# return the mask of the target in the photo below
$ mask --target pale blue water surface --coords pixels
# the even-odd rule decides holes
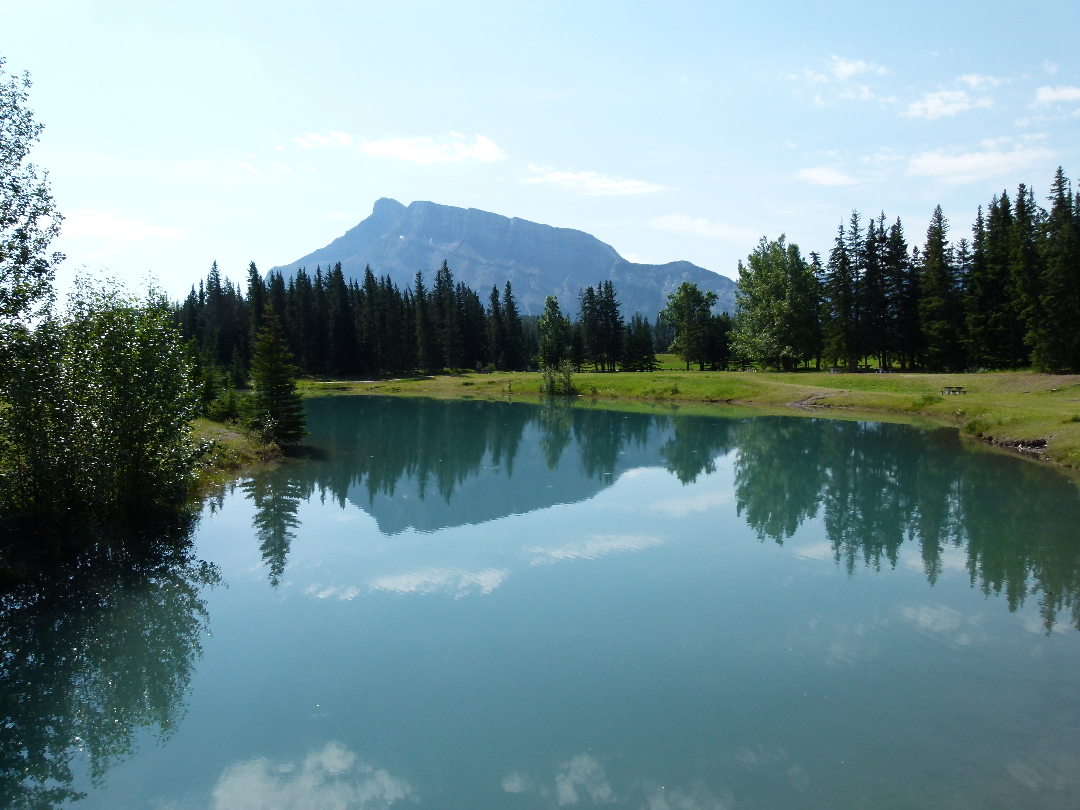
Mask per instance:
[[[0,730],[0,753],[71,758],[70,787],[87,794],[70,806],[90,808],[646,808],[658,810],[761,808],[1076,808],[1080,802],[1080,489],[1056,472],[963,443],[951,432],[884,424],[771,417],[737,418],[622,413],[589,407],[328,397],[308,402],[311,455],[246,479],[205,506],[190,555],[140,577],[85,584],[49,610],[12,604],[2,619],[26,627],[20,671],[9,656],[3,687],[10,722]],[[60,770],[45,787],[67,784]]]

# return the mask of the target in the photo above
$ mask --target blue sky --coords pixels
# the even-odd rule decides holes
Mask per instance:
[[[902,217],[912,238],[921,240],[933,205],[942,204],[956,238],[967,235],[977,204],[1024,181],[1043,199],[1056,166],[1080,177],[1080,3],[736,3],[237,3],[32,2],[0,0],[0,48],[9,72],[31,71],[33,108],[47,129],[33,159],[51,171],[54,192],[67,219],[59,247],[70,256],[59,278],[62,287],[82,266],[138,285],[149,274],[176,297],[218,260],[223,272],[238,280],[252,259],[264,270],[324,245],[367,216],[379,196],[465,206],[591,232],[633,260],[657,262],[685,259],[730,276],[759,238],[785,233],[805,250],[827,251],[837,225],[853,209]]]

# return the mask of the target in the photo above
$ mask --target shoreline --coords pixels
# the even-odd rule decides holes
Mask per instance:
[[[987,372],[967,374],[771,372],[698,372],[667,369],[655,372],[581,372],[572,377],[577,394],[566,398],[579,405],[622,409],[627,407],[652,410],[663,406],[687,414],[785,415],[848,420],[866,419],[955,429],[962,436],[1011,455],[1047,463],[1071,475],[1080,471],[1080,375],[1053,375],[1030,372]],[[454,373],[456,374],[382,380],[302,380],[299,387],[304,398],[346,395],[430,397],[440,399],[541,402],[539,372]],[[943,394],[946,387],[963,388],[964,394]]]

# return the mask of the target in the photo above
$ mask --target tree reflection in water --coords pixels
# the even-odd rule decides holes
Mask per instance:
[[[860,563],[873,569],[897,565],[901,545],[908,539],[918,545],[926,578],[933,586],[943,569],[943,555],[950,547],[964,552],[971,583],[987,594],[1002,593],[1013,612],[1037,592],[1045,629],[1051,631],[1061,611],[1069,611],[1073,625],[1080,629],[1080,494],[1072,483],[1054,472],[964,444],[954,431],[945,430],[920,431],[901,425],[798,419],[762,418],[742,421],[736,440],[736,492],[738,509],[760,538],[783,543],[803,522],[820,514],[836,560],[852,574]]]
[[[483,520],[591,497],[633,466],[664,466],[685,485],[716,472],[716,460],[732,451],[737,510],[760,539],[784,543],[808,520],[820,518],[836,560],[851,574],[863,565],[874,570],[897,566],[904,542],[916,543],[929,584],[937,582],[949,549],[964,551],[972,584],[987,593],[1003,593],[1012,611],[1036,592],[1048,631],[1063,610],[1080,629],[1080,495],[1072,484],[1054,472],[964,444],[953,430],[924,431],[903,425],[779,417],[726,418],[618,412],[552,400],[539,405],[365,398],[328,399],[309,402],[309,422],[323,458],[283,468],[246,485],[256,507],[255,525],[273,583],[282,577],[300,502],[317,492],[344,505],[352,488],[361,486],[371,504],[379,494],[390,498],[406,480],[416,483],[421,503],[435,490],[442,504],[456,499],[484,502]],[[485,487],[462,488],[466,482],[481,477],[514,479],[514,492],[529,492],[533,501],[499,504]],[[551,471],[558,469],[563,489],[549,488]],[[540,453],[529,461],[530,442]]]
[[[100,544],[104,551],[63,570],[43,573],[0,595],[0,804],[5,808],[45,808],[83,796],[74,786],[75,759],[86,759],[92,785],[98,785],[112,765],[133,753],[137,733],[152,728],[162,740],[171,734],[184,714],[186,695],[208,619],[201,591],[219,581],[217,569],[193,557],[190,520],[148,540],[126,541],[123,551]]]

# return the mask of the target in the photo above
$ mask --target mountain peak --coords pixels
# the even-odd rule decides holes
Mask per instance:
[[[371,215],[327,246],[274,270],[291,276],[299,268],[341,262],[346,278],[361,278],[368,264],[377,275],[389,275],[398,286],[410,286],[417,269],[431,276],[446,260],[457,279],[482,293],[509,280],[524,313],[539,314],[547,295],[556,295],[565,311],[576,312],[578,290],[605,280],[614,282],[627,317],[636,311],[653,319],[666,302],[666,295],[684,281],[692,281],[719,294],[719,309],[734,310],[734,281],[682,260],[658,266],[627,262],[610,246],[584,231],[545,225],[476,209],[448,206],[428,201],[412,201],[408,206],[386,196],[375,201]]]

